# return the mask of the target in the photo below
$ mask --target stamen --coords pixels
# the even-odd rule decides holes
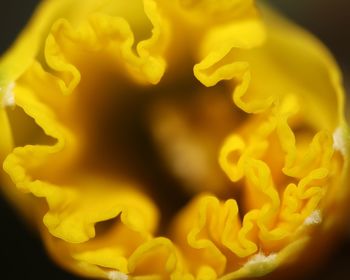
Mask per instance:
[[[107,276],[109,280],[129,280],[128,275],[125,274],[121,272],[117,271],[111,271],[107,273]]]
[[[4,93],[3,94],[2,101],[2,106],[5,107],[14,107],[15,105],[15,99],[14,95],[13,90],[15,86],[15,83],[11,83],[4,89],[0,87],[0,92]]]
[[[276,258],[276,254],[274,254],[274,253],[267,256],[261,252],[257,254],[252,256],[248,261],[248,262],[245,264],[249,266],[252,265],[259,265],[263,263],[271,262],[272,261]]]
[[[338,151],[340,151],[344,156],[346,153],[346,146],[344,140],[344,136],[343,131],[341,127],[339,127],[334,131],[333,136],[333,148]]]
[[[251,257],[247,262],[245,265],[245,267],[252,271],[257,275],[263,275],[273,267],[273,262],[276,260],[277,254],[273,253],[266,256],[264,253],[260,252]]]
[[[320,224],[322,221],[322,216],[320,210],[316,210],[314,211],[305,219],[304,224],[305,225],[313,225]]]

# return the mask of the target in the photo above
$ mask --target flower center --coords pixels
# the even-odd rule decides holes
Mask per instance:
[[[80,147],[75,166],[80,166],[71,176],[78,174],[92,174],[113,180],[131,182],[140,187],[142,192],[155,202],[161,214],[160,232],[165,232],[174,215],[189,202],[194,195],[204,192],[210,192],[222,198],[233,196],[229,186],[230,182],[220,167],[217,158],[224,138],[244,119],[244,114],[233,108],[231,98],[231,89],[224,83],[213,89],[205,88],[195,79],[191,67],[185,68],[176,81],[170,80],[172,76],[166,74],[163,80],[155,86],[138,85],[125,74],[125,70],[116,68],[110,60],[110,56],[101,53],[88,53],[86,57],[81,56],[74,63],[81,73],[81,82],[72,95],[71,109],[74,121],[70,122],[71,128],[76,133]]]
[[[181,1],[190,8],[172,25],[177,13],[175,6],[157,5],[157,0],[138,1],[138,8],[123,2],[113,7],[115,1],[106,1],[106,7],[77,24],[61,18],[54,23],[45,41],[43,50],[17,80],[5,105],[17,104],[10,120],[24,122],[18,118],[19,114],[30,116],[38,124],[14,133],[16,149],[4,160],[4,168],[17,187],[42,199],[35,214],[45,223],[42,234],[49,249],[59,248],[60,259],[70,261],[84,271],[90,270],[102,277],[123,278],[130,272],[134,275],[165,275],[176,270],[181,274],[172,274],[171,278],[182,279],[181,270],[187,271],[198,279],[215,279],[220,275],[228,274],[221,279],[232,279],[253,272],[258,276],[272,269],[296,247],[302,236],[318,226],[328,225],[339,190],[345,150],[344,134],[332,109],[339,109],[339,105],[322,85],[322,80],[329,74],[321,72],[315,87],[309,71],[300,71],[299,61],[284,53],[283,49],[298,49],[302,46],[301,57],[308,56],[304,45],[291,45],[291,40],[282,48],[274,45],[265,33],[253,9],[247,18],[233,17],[228,25],[220,14],[232,8],[239,13],[248,9],[252,1],[236,1],[211,9],[212,1]],[[187,15],[200,15],[208,9],[210,20],[202,26],[202,17],[190,21]],[[50,137],[40,141],[44,133]],[[319,65],[310,63],[310,70]]]

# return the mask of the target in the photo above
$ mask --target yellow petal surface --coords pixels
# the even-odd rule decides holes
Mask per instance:
[[[70,0],[48,0],[42,2],[30,23],[13,46],[0,61],[0,159],[3,163],[2,183],[13,202],[37,228],[50,254],[57,263],[76,274],[92,278],[121,279],[224,280],[263,276],[293,263],[297,265],[313,239],[326,248],[323,236],[331,236],[343,225],[349,191],[346,187],[348,173],[349,135],[344,116],[344,96],[339,71],[332,57],[317,39],[265,7],[258,9],[254,1],[166,0],[138,0],[126,1],[92,0],[81,2]]]

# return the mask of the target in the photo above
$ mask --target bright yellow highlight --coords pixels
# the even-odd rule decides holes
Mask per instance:
[[[265,8],[257,9],[253,0],[224,1],[198,0],[136,0],[126,1],[92,0],[84,1],[62,0],[45,0],[39,7],[32,20],[14,45],[0,61],[0,156],[4,171],[1,175],[5,193],[33,224],[37,226],[49,252],[60,265],[77,274],[93,278],[118,279],[226,280],[263,276],[303,259],[307,245],[330,246],[325,242],[343,226],[349,192],[347,187],[349,143],[348,127],[344,119],[344,97],[339,70],[327,50],[312,36]]]

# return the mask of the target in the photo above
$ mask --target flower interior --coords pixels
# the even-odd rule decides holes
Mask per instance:
[[[215,16],[223,14],[225,9],[211,8],[209,1],[183,1],[179,4],[168,5],[145,1],[132,1],[135,5],[107,3],[86,19],[78,21],[60,19],[54,22],[42,46],[43,50],[17,80],[14,87],[15,106],[7,109],[16,148],[5,160],[4,168],[19,189],[30,194],[30,201],[40,198],[33,211],[44,221],[38,227],[53,258],[70,270],[85,276],[121,279],[127,276],[160,279],[233,279],[250,276],[261,276],[271,271],[303,247],[320,227],[324,227],[324,218],[331,223],[343,190],[340,183],[344,167],[343,129],[337,112],[339,104],[324,61],[320,59],[311,39],[303,45],[296,39],[285,41],[280,39],[284,29],[277,27],[266,35],[251,1],[235,1],[234,14],[220,18],[212,28]],[[196,19],[204,11],[210,15],[203,23]],[[293,25],[293,34],[303,34]],[[288,55],[291,49],[298,59]],[[308,62],[300,67],[303,58]]]

